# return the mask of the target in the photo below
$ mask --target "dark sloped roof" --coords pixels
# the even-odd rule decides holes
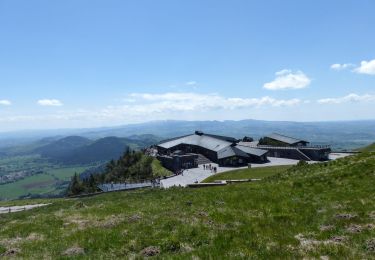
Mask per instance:
[[[289,144],[294,144],[300,142],[305,142],[309,143],[307,141],[290,137],[276,133],[273,133],[267,136],[266,137]]]
[[[254,148],[247,146],[242,145],[238,145],[235,147],[242,151],[246,153],[247,154],[258,156],[261,156],[267,153],[269,151],[265,150]]]
[[[234,156],[238,156],[248,158],[249,156],[248,154],[237,148],[235,147],[230,146],[226,147],[217,152],[218,159],[221,159]]]
[[[237,141],[238,140],[232,137],[223,136],[219,135],[208,134],[204,134],[204,135],[209,136],[214,138],[219,139],[226,141],[231,142],[233,143]]]
[[[184,144],[200,146],[209,150],[216,151],[216,152],[228,146],[232,145],[232,143],[224,140],[209,136],[210,135],[201,135],[193,134],[191,135],[185,136],[178,138],[162,143],[158,144],[158,146],[167,149],[169,149],[176,146],[180,144]]]

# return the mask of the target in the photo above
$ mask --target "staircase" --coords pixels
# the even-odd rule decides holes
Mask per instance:
[[[198,160],[197,158],[198,165],[207,164],[214,163],[206,157],[204,155],[198,154]]]
[[[312,161],[307,155],[297,148],[298,149],[296,149],[298,153],[302,156],[303,160],[308,161]]]

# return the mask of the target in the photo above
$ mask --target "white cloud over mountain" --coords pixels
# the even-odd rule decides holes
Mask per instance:
[[[366,94],[362,95],[354,94],[356,93],[352,93],[347,95],[346,96],[333,98],[326,98],[317,100],[318,103],[323,104],[338,104],[347,103],[352,102],[350,103],[357,102],[368,102],[375,101],[375,95]]]
[[[273,81],[266,83],[262,86],[266,89],[272,90],[293,89],[300,89],[305,88],[311,83],[311,79],[301,71],[296,71],[294,72],[290,70],[286,69],[274,73],[276,77]]]

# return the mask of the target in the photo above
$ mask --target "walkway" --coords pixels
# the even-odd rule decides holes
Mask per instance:
[[[160,188],[169,188],[175,186],[180,186],[185,187],[189,184],[192,184],[196,182],[200,182],[209,177],[213,175],[210,170],[204,170],[202,164],[197,168],[189,169],[184,171],[183,175],[179,175],[166,179],[160,180]],[[287,165],[293,165],[298,164],[299,160],[280,158],[268,157],[269,161],[268,163],[260,164],[252,164],[252,168],[272,166]],[[213,163],[211,164],[213,167],[217,167],[217,173],[229,171],[234,170],[248,168],[246,167],[220,167],[216,164]]]
[[[0,207],[0,214],[9,213],[17,212],[22,211],[29,210],[34,208],[46,206],[52,204],[50,203],[46,204],[38,204],[30,205],[16,206],[4,207]]]

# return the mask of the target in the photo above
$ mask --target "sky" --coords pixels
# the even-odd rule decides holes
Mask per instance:
[[[304,121],[357,120],[375,119],[375,0],[336,1],[222,0],[180,0],[120,0],[70,0],[58,1],[0,0],[0,132],[27,129],[79,128],[122,125],[157,120],[235,120],[248,119]]]

